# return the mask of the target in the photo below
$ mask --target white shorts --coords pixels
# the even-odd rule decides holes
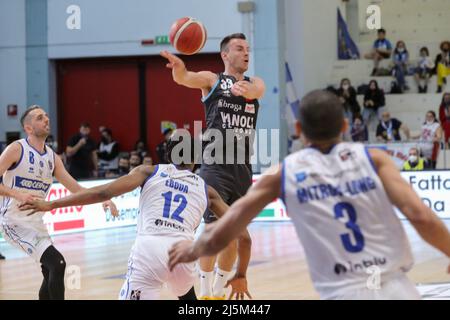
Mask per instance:
[[[49,246],[53,245],[52,241],[46,228],[44,232],[45,225],[43,228],[34,228],[31,226],[10,222],[2,222],[1,225],[1,231],[5,240],[10,244],[14,246],[23,251],[31,257],[39,264],[43,253],[46,251]]]
[[[160,292],[164,284],[167,284],[172,293],[177,297],[185,295],[193,286],[196,278],[195,263],[177,265],[171,273],[169,270],[168,263],[169,257],[168,252],[173,244],[184,239],[179,237],[155,236],[138,236],[132,249],[128,262],[128,270],[125,282],[119,294],[119,300],[155,300],[160,299]]]
[[[350,290],[346,293],[341,293],[327,299],[340,300],[420,300],[421,296],[413,283],[409,280],[405,274],[401,274],[390,279],[385,282],[382,282],[379,289],[358,288],[356,289]]]

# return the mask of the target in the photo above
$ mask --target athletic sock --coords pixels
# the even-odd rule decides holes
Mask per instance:
[[[211,297],[212,295],[212,282],[214,274],[213,270],[210,272],[206,272],[201,270],[199,271],[200,275],[200,297]]]
[[[222,297],[225,293],[225,291],[224,287],[227,283],[230,272],[229,271],[225,271],[218,268],[216,274],[214,283],[213,288],[213,296],[216,297]]]

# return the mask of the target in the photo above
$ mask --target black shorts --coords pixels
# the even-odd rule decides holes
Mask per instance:
[[[250,164],[222,165],[214,164],[216,165],[202,165],[200,171],[200,175],[205,181],[207,185],[215,189],[227,204],[231,205],[240,198],[245,195],[252,184],[252,169]],[[206,224],[211,223],[217,220],[217,218],[214,213],[207,209],[204,215],[204,220]]]

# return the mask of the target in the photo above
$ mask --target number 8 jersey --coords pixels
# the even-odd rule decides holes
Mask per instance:
[[[142,187],[139,206],[140,211],[137,224],[137,231],[138,235],[160,235],[167,236],[182,237],[193,240],[195,231],[200,223],[208,204],[207,186],[202,178],[188,170],[179,170],[173,164],[165,165],[160,164],[155,166],[154,173],[147,178]]]
[[[334,146],[329,153],[325,154],[314,148],[307,148],[287,157],[283,163],[282,176],[282,194],[288,213],[294,224],[298,235],[303,245],[312,280],[321,297],[326,299],[354,289],[367,288],[368,280],[373,273],[378,273],[381,282],[409,270],[414,262],[406,234],[385,191],[368,152],[363,144],[341,143]]]

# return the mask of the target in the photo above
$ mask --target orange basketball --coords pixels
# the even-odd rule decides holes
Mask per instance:
[[[183,54],[192,55],[198,53],[204,46],[206,42],[207,37],[207,33],[206,29],[201,22],[193,18],[189,17],[185,17],[177,20],[172,26],[170,32],[170,41],[174,48],[179,52]]]

